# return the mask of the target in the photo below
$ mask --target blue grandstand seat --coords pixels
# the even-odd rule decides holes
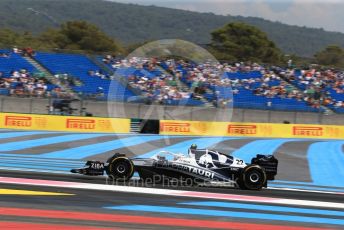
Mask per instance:
[[[10,95],[10,93],[9,89],[1,88],[0,91],[0,95],[5,95],[6,96]]]
[[[225,73],[225,77],[232,79],[242,79],[257,78],[261,78],[262,76],[261,72],[257,71],[252,71],[250,72],[227,72]]]
[[[311,107],[302,101],[298,101],[294,99],[282,98],[269,98],[255,95],[252,90],[249,90],[242,87],[236,88],[239,90],[239,94],[232,95],[231,88],[228,87],[214,86],[208,84],[203,86],[207,86],[213,93],[204,93],[204,98],[211,102],[217,99],[229,99],[233,98],[233,104],[227,104],[239,108],[255,109],[278,110],[296,111],[313,112],[317,112],[320,110]],[[256,78],[262,78],[262,73],[259,71],[252,71],[248,72],[225,72],[224,77],[231,79],[240,79],[240,80]],[[187,80],[187,75],[188,69],[184,69],[183,65],[178,65],[177,68],[182,74],[181,80],[189,87],[191,87],[193,82]],[[269,87],[281,85],[281,80],[272,80],[268,82]],[[258,82],[250,85],[251,89],[254,89],[260,87],[262,83]],[[165,69],[169,68],[166,63],[162,62],[161,66]],[[267,106],[268,102],[271,102],[271,106]]]
[[[13,52],[8,50],[0,50],[1,55],[2,54],[6,54],[9,56],[5,57],[0,57],[0,72],[4,73],[3,74],[3,77],[6,78],[11,77],[11,72],[14,71],[19,71],[23,69],[27,70],[27,71],[31,76],[39,72],[35,67],[19,54]],[[18,86],[22,86],[24,84],[22,83],[17,82],[12,82],[10,85],[10,89],[14,89]],[[3,95],[10,95],[10,90],[8,89],[0,89],[0,94]],[[47,84],[47,91],[51,91],[58,86],[51,84]]]
[[[8,57],[0,57],[0,72],[3,72],[5,76],[9,76],[10,72],[14,70],[26,69],[28,72],[32,73],[37,72],[37,69],[27,61],[20,55],[12,52],[8,50],[0,50],[0,53],[5,53],[11,55]]]
[[[72,89],[77,92],[82,93],[85,95],[96,95],[100,93],[99,89],[102,88],[102,93],[103,93],[107,96],[112,100],[125,101],[130,97],[135,95],[132,91],[125,87],[119,82],[115,80],[102,79],[96,76],[90,76],[87,71],[100,71],[100,67],[93,63],[89,58],[84,55],[78,54],[66,54],[46,53],[38,52],[35,57],[36,60],[49,70],[52,74],[64,74],[66,73],[74,77],[79,79],[83,84],[80,86],[76,86]],[[111,84],[111,91],[110,88],[110,82]]]

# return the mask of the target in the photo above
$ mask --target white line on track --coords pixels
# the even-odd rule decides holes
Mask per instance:
[[[13,167],[0,167],[0,170],[12,171],[21,172],[36,172],[34,173],[40,172],[44,173],[61,174],[72,174],[68,171],[63,171],[51,170],[37,169],[21,168],[20,167],[18,168],[13,169]]]
[[[63,188],[82,189],[102,191],[124,192],[127,193],[138,193],[142,194],[159,195],[175,196],[184,197],[212,199],[239,201],[249,202],[266,203],[274,204],[293,205],[312,207],[331,208],[344,209],[344,203],[327,202],[306,200],[288,199],[277,198],[257,196],[214,193],[207,192],[187,191],[166,189],[162,189],[141,187],[134,187],[114,185],[107,185],[86,183],[70,182],[63,181],[43,180],[20,178],[4,177],[0,177],[0,183],[9,184],[39,186],[58,187]]]
[[[266,189],[271,190],[290,191],[303,192],[312,193],[329,194],[340,195],[344,195],[344,192],[330,191],[317,190],[305,189],[290,188],[276,187],[269,187]],[[59,174],[70,175],[72,174],[68,171],[52,171],[48,170],[34,169],[18,168],[14,169],[10,167],[0,167],[0,169],[8,170],[13,171],[20,171],[37,172],[50,173],[55,174]],[[137,177],[133,177],[133,179],[139,180],[141,178]],[[103,176],[104,180],[106,180],[107,176]],[[228,186],[229,188],[233,188],[233,186]]]
[[[340,195],[344,195],[344,193],[343,192],[327,191],[312,190],[304,189],[290,188],[274,187],[269,187],[266,189],[273,190],[277,190],[290,191],[303,192],[314,193],[331,194]]]

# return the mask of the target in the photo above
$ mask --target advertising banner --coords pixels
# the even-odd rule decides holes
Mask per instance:
[[[168,120],[160,120],[160,134],[171,135],[188,135],[221,136],[259,137],[280,138],[309,138],[332,139],[344,139],[344,126],[320,125],[292,124],[281,124],[259,123],[243,123],[221,122],[186,121]]]
[[[0,128],[13,129],[36,130],[62,131],[83,132],[101,132],[109,133],[130,133],[130,119],[110,118],[86,117],[68,116],[46,115],[18,114],[10,113],[0,113]]]

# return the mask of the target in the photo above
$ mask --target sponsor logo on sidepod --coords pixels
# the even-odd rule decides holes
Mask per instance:
[[[189,165],[185,165],[174,163],[166,162],[161,163],[156,165],[156,167],[167,168],[172,168],[177,170],[195,174],[201,176],[202,176],[213,179],[215,174],[212,172],[205,170],[201,168],[194,167]]]

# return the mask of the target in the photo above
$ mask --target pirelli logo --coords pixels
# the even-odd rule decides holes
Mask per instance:
[[[31,127],[32,125],[32,118],[28,116],[5,116],[5,126],[20,127]]]
[[[293,129],[293,135],[298,136],[323,136],[323,128],[321,127],[310,127],[298,126],[294,126]]]
[[[69,129],[76,129],[91,130],[96,128],[96,124],[95,120],[91,119],[67,119],[66,122],[66,128]]]
[[[160,127],[160,131],[165,132],[185,133],[191,132],[190,131],[190,123],[181,123],[167,122],[163,122],[165,123],[161,123]]]
[[[231,134],[235,134],[252,135],[257,134],[257,126],[255,125],[228,125],[228,133]]]

